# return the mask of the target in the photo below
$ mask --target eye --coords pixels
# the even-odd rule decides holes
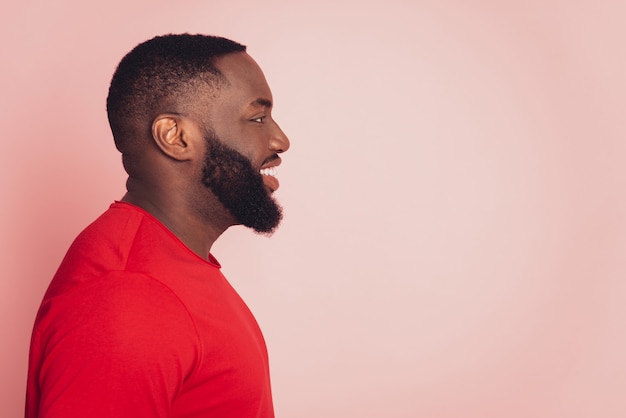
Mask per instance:
[[[265,122],[266,116],[261,116],[257,117],[250,120],[257,123],[261,123],[261,124]]]

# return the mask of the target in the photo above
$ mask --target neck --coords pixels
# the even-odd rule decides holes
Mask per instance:
[[[150,190],[137,183],[135,179],[129,178],[127,185],[128,191],[121,200],[142,208],[157,219],[186,245],[192,251],[204,259],[208,259],[209,253],[213,244],[224,231],[233,224],[229,216],[219,216],[220,210],[207,210],[211,205],[194,208],[183,196],[171,197],[171,187],[168,194],[168,190]]]

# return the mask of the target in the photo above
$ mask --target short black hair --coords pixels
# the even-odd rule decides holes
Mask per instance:
[[[121,60],[111,80],[107,100],[107,115],[116,146],[123,154],[130,138],[141,133],[136,131],[138,123],[147,129],[156,115],[168,110],[162,107],[177,102],[202,82],[216,88],[223,76],[214,64],[215,59],[230,53],[246,51],[246,46],[222,37],[186,33],[158,36],[139,44]]]

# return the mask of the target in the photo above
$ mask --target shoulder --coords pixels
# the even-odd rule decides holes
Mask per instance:
[[[58,295],[47,299],[43,302],[37,320],[35,331],[39,337],[50,342],[56,341],[70,351],[86,353],[107,350],[108,355],[118,355],[122,356],[151,353],[157,357],[161,354],[168,355],[181,355],[186,358],[193,357],[198,341],[195,325],[185,305],[172,290],[159,281],[147,275],[122,271],[113,271],[95,280],[84,283]]]
[[[180,390],[186,378],[196,370],[201,349],[194,324],[185,307],[174,293],[160,282],[146,275],[112,272],[99,279],[44,301],[35,328],[31,345],[31,374],[29,380],[38,382],[39,402],[42,411],[61,411],[58,416],[75,416],[68,411],[84,411],[83,416],[101,416],[92,414],[97,409],[102,416],[139,416],[132,411],[154,411],[150,416],[165,416],[170,401]]]

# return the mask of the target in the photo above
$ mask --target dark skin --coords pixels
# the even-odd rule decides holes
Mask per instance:
[[[205,138],[205,128],[210,127],[222,142],[247,157],[255,168],[260,169],[280,164],[280,159],[271,159],[275,155],[286,151],[289,147],[289,140],[271,116],[272,106],[272,95],[261,69],[247,53],[237,52],[218,58],[215,64],[228,81],[216,92],[208,88],[198,90],[192,103],[176,104],[172,113],[163,113],[154,118],[151,127],[151,135],[136,162],[136,169],[127,181],[127,192],[121,200],[141,207],[154,216],[176,235],[187,247],[206,260],[213,244],[226,229],[239,223],[210,190],[201,183],[202,169],[207,145]],[[263,176],[268,194],[272,193],[279,185],[273,177]]]

